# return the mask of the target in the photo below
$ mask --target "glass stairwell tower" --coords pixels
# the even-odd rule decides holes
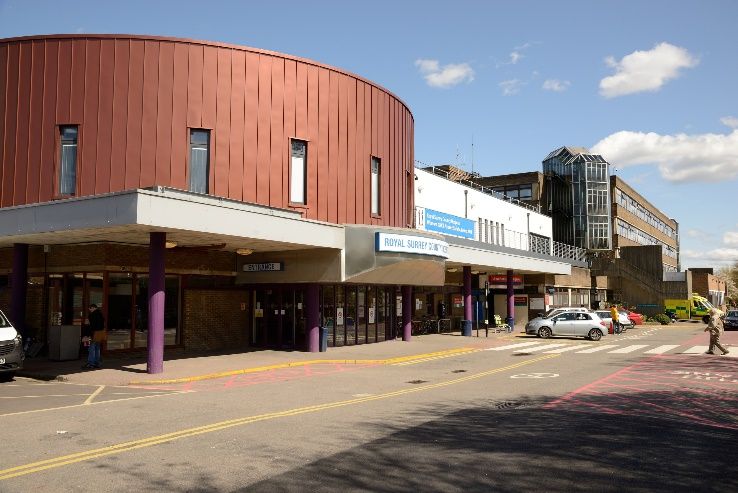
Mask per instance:
[[[551,215],[553,224],[553,236],[555,241],[591,250],[610,250],[612,246],[611,239],[611,209],[609,187],[609,163],[599,155],[592,154],[584,147],[561,147],[550,153],[543,161],[543,170],[545,177],[544,211]]]

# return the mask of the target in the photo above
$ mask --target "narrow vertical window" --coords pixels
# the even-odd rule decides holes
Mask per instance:
[[[301,204],[306,204],[306,174],[307,158],[306,154],[307,148],[307,142],[302,140],[292,139],[291,144],[290,184],[290,202]]]
[[[78,126],[60,126],[60,145],[61,153],[60,162],[59,193],[62,195],[74,195],[76,191],[77,152],[78,144]]]
[[[209,144],[210,130],[190,129],[190,152],[189,175],[189,191],[199,193],[209,193]]]
[[[371,159],[371,214],[376,215],[380,215],[380,205],[381,195],[380,191],[381,175],[381,162],[379,158],[372,156]]]

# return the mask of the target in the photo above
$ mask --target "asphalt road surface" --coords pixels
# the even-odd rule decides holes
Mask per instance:
[[[444,357],[410,360],[395,364],[321,364],[184,384],[115,388],[18,379],[0,386],[0,492],[119,491],[504,491],[662,491],[667,492],[738,491],[738,357],[738,342],[729,356],[703,355],[707,338],[702,325],[681,324],[673,326],[640,328],[596,342],[568,338],[545,340],[520,336],[489,340],[488,346]]]

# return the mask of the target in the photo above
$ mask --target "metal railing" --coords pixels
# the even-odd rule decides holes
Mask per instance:
[[[478,241],[487,244],[539,253],[556,257],[570,259],[583,262],[587,262],[587,250],[582,248],[554,241],[549,238],[502,228],[490,228],[490,232],[486,234],[480,234]]]

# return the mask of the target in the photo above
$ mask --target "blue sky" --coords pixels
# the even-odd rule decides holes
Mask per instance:
[[[541,170],[541,161],[550,151],[563,145],[585,146],[603,154],[618,174],[655,205],[680,223],[683,267],[718,266],[738,261],[738,40],[738,1],[453,1],[255,1],[251,2],[131,1],[124,2],[0,0],[0,37],[57,33],[122,33],[173,36],[234,43],[301,56],[348,70],[386,87],[407,103],[415,117],[415,158],[425,164],[460,164],[484,175]]]

